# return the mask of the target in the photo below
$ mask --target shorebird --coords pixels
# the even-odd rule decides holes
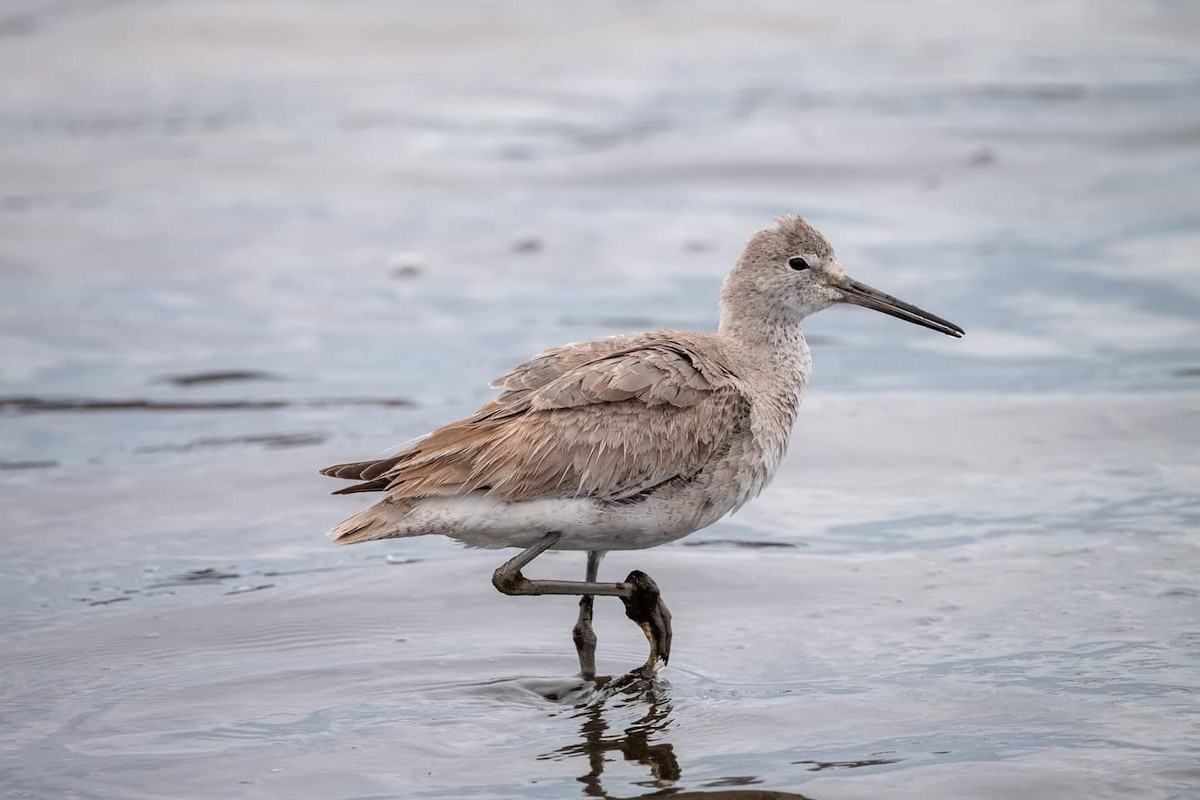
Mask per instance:
[[[964,334],[959,326],[848,277],[827,240],[801,217],[788,215],[752,236],[721,288],[719,330],[708,333],[660,330],[568,344],[539,354],[490,384],[500,392],[473,415],[440,427],[397,454],[382,459],[330,466],[322,474],[358,482],[333,493],[383,492],[382,499],[329,531],[340,545],[396,537],[442,535],[476,548],[523,548],[492,574],[494,587],[507,595],[581,595],[573,636],[583,679],[594,680],[596,639],[591,626],[594,596],[618,596],[650,642],[649,659],[634,672],[649,678],[670,658],[671,615],[654,580],[637,569],[620,582],[599,582],[598,569],[606,551],[650,548],[685,537],[743,506],[767,485],[783,458],[812,362],[800,325],[807,316],[839,302],[867,307],[957,338]],[[585,581],[528,579],[521,570],[539,555],[550,550],[587,551]]]

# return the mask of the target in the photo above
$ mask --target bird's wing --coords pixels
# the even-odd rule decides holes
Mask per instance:
[[[507,501],[546,497],[592,497],[611,500],[627,498],[674,479],[694,475],[748,423],[750,405],[733,376],[722,365],[679,336],[667,341],[665,337],[587,360],[535,389],[524,389],[509,403],[492,402],[470,418],[446,425],[392,460],[384,471],[357,475],[366,482],[349,490],[386,490],[395,497],[453,496],[483,489]]]
[[[501,390],[500,394],[483,408],[509,405],[526,397],[532,392],[543,387],[571,370],[602,357],[643,344],[654,342],[660,335],[656,333],[627,334],[567,344],[544,351],[516,367],[508,373],[491,381],[489,387]]]
[[[496,398],[485,403],[475,415],[511,406],[571,370],[602,357],[640,344],[655,341],[667,333],[657,332],[618,335],[562,345],[542,352],[489,383],[489,387],[503,390]],[[322,469],[320,474],[332,477],[363,482],[334,492],[340,494],[383,490],[390,481],[380,478],[401,463],[410,460],[415,446],[385,458],[339,464]]]

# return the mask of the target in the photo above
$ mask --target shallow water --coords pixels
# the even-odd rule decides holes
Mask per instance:
[[[433,11],[370,3],[8,3],[0,11],[0,502],[5,510],[0,550],[0,795],[37,798],[382,797],[1187,797],[1200,788],[1200,551],[1200,55],[1200,14],[1184,3],[882,4],[601,5],[590,10],[460,3]],[[479,404],[487,379],[550,344],[651,326],[711,327],[718,283],[748,233],[782,211],[802,211],[833,239],[850,273],[963,324],[969,336],[957,342],[856,309],[828,311],[809,324],[817,370],[786,462],[772,489],[737,515],[670,547],[608,556],[603,574],[652,573],[675,613],[676,650],[658,681],[585,687],[573,678],[572,601],[499,597],[487,578],[502,556],[423,539],[334,549],[319,534],[362,503],[328,496],[318,466],[379,452]],[[600,670],[618,675],[644,657],[644,641],[616,607],[599,604]],[[580,555],[547,553],[532,575],[581,576]]]

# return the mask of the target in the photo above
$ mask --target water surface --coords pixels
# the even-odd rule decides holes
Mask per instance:
[[[456,2],[434,10],[370,3],[0,3],[0,498],[4,519],[0,548],[0,790],[25,798],[673,797],[678,798],[1187,797],[1199,787],[1200,581],[1200,201],[1200,15],[1185,3],[895,4],[604,4],[588,8]],[[609,556],[603,574],[652,573],[676,616],[672,664],[650,685],[619,679],[644,657],[644,643],[616,606],[599,604],[600,670],[618,678],[597,689],[574,679],[571,599],[500,597],[488,580],[501,557],[428,539],[332,548],[319,534],[363,501],[328,497],[320,465],[377,454],[483,402],[488,379],[550,344],[649,327],[712,328],[719,282],[750,231],[797,210],[831,236],[849,273],[963,324],[969,336],[957,342],[857,309],[830,310],[808,325],[817,367],[788,459],[771,489],[739,514],[670,547]],[[581,577],[579,554],[547,554],[530,574]]]

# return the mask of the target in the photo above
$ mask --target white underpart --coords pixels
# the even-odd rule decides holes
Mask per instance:
[[[509,503],[481,492],[466,496],[425,499],[405,515],[400,526],[406,535],[440,534],[477,548],[528,547],[551,531],[562,535],[554,550],[606,550],[639,549],[656,546],[683,537],[697,528],[696,507],[651,499],[629,504],[614,504],[579,498],[553,498]]]

